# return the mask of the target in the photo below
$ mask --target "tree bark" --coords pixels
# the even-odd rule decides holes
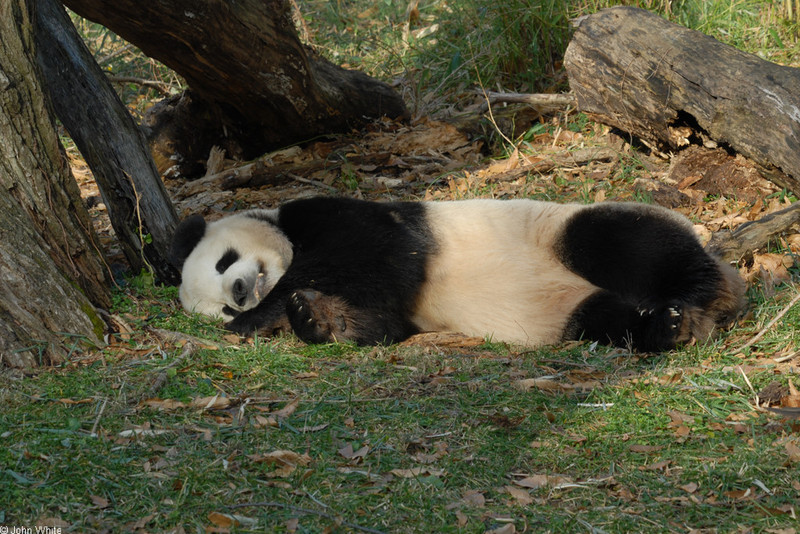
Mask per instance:
[[[81,202],[78,189],[56,135],[51,113],[43,96],[35,59],[33,28],[34,11],[33,0],[6,0],[0,3],[0,237],[0,364],[17,367],[59,363],[77,347],[87,343],[99,343],[104,326],[93,306],[109,307],[108,280],[93,234],[89,217]]]
[[[161,281],[172,284],[178,283],[179,275],[169,260],[170,243],[177,221],[177,217],[154,163],[145,137],[132,118],[79,36],[62,5],[56,0],[38,0],[35,32],[37,40],[38,59],[49,95],[57,115],[68,131],[91,169],[107,208],[112,225],[125,256],[134,273],[151,268]]]
[[[372,119],[386,115],[392,118],[406,114],[402,100],[390,87],[361,73],[337,67],[301,45],[291,17],[288,0],[244,0],[233,2],[214,0],[162,0],[158,2],[143,2],[136,0],[64,0],[66,5],[82,16],[104,25],[141,48],[144,53],[161,61],[186,79],[192,91],[165,102],[151,125],[162,138],[157,144],[170,146],[180,154],[180,172],[198,175],[212,145],[222,146],[230,155],[251,159],[273,148],[309,139],[320,134],[347,131]]]
[[[721,43],[709,36],[674,24],[644,10],[630,7],[614,7],[582,18],[565,54],[565,66],[580,109],[594,120],[617,127],[655,145],[662,151],[676,150],[692,142],[712,140],[749,158],[765,168],[765,176],[780,186],[800,195],[800,69],[779,66]]]

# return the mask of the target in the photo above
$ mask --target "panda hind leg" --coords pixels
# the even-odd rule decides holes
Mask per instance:
[[[689,341],[692,336],[692,326],[699,314],[700,310],[677,301],[661,303],[655,305],[636,303],[610,291],[600,290],[587,298],[572,314],[565,332],[565,339],[587,339],[644,352],[655,352],[674,349],[679,343]]]
[[[359,345],[372,345],[380,343],[390,343],[402,340],[412,333],[393,325],[398,324],[402,325],[402,321],[388,322],[385,316],[350,304],[340,296],[325,294],[313,289],[304,289],[293,292],[287,303],[287,316],[294,332],[304,342],[311,344],[338,342],[353,342]]]

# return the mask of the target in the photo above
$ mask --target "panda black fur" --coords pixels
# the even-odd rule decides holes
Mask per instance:
[[[181,301],[186,309],[226,318],[228,328],[239,333],[270,332],[288,324],[305,342],[353,341],[359,344],[393,343],[421,331],[453,331],[531,346],[555,343],[567,339],[589,339],[644,351],[664,351],[692,338],[705,339],[716,327],[728,324],[742,308],[744,285],[734,270],[704,251],[687,219],[664,208],[634,203],[559,204],[527,200],[473,200],[450,202],[370,202],[339,198],[313,198],[289,202],[275,210],[249,210],[208,224],[198,215],[181,222],[173,240],[173,254],[182,272]]]

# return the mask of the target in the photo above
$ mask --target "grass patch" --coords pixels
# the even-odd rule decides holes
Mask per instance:
[[[408,3],[388,2],[326,2],[319,0],[306,0],[299,3],[302,19],[301,34],[335,63],[362,70],[383,79],[405,78],[408,98],[420,114],[442,106],[451,106],[456,98],[463,99],[463,93],[478,87],[526,92],[563,89],[565,84],[558,68],[571,34],[570,18],[620,4],[633,5],[656,12],[674,22],[707,34],[743,50],[781,64],[796,65],[800,47],[797,18],[789,15],[780,3],[761,0],[736,0],[729,2],[710,2],[691,0],[676,2],[656,0],[641,1],[591,0],[572,2],[561,0],[514,0],[499,2],[476,0],[449,3],[438,0],[421,1],[410,11]]]
[[[769,334],[746,355],[729,352],[781,304],[764,302],[756,309],[753,324],[709,344],[646,358],[586,343],[524,351],[501,344],[445,351],[417,346],[365,348],[342,345],[306,346],[290,336],[216,349],[200,348],[186,358],[182,342],[166,342],[143,333],[174,324],[153,309],[170,309],[173,291],[147,290],[119,295],[118,306],[123,319],[144,325],[137,335],[113,345],[94,361],[80,360],[2,387],[0,432],[8,445],[1,451],[3,492],[0,507],[4,524],[29,525],[42,518],[56,518],[77,531],[111,530],[227,529],[234,531],[320,532],[325,530],[399,532],[483,532],[508,525],[544,531],[599,529],[608,532],[698,529],[736,530],[794,528],[798,491],[796,460],[791,460],[789,443],[797,443],[796,425],[753,408],[751,385],[757,392],[781,376],[778,364],[764,362],[763,351],[795,349],[797,337],[790,328]],[[192,335],[209,338],[219,335],[217,324],[195,321]],[[524,386],[532,378],[545,379],[549,386]],[[796,310],[789,313],[787,321],[800,321]]]

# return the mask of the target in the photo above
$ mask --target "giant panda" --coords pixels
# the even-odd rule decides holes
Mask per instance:
[[[530,200],[473,200],[430,202],[373,202],[343,198],[318,197],[291,201],[273,210],[249,210],[208,223],[199,215],[182,221],[173,238],[173,256],[183,275],[179,293],[184,309],[226,319],[229,330],[247,335],[289,327],[307,343],[348,341],[363,345],[395,343],[422,331],[450,331],[533,347],[569,340],[587,339],[645,352],[669,350],[693,338],[704,340],[716,327],[728,325],[743,306],[743,283],[735,271],[704,250],[687,219],[665,208],[636,203],[561,204]]]

